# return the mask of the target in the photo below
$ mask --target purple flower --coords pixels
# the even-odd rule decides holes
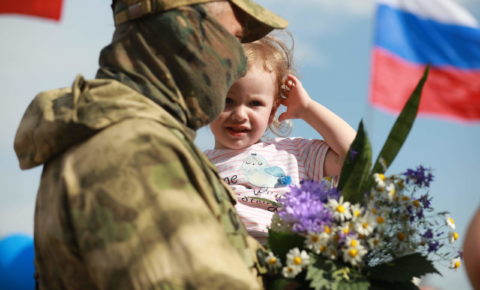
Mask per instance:
[[[334,198],[338,199],[339,194],[336,188],[330,188],[325,182],[309,181],[302,181],[299,186],[291,186],[289,192],[288,192],[278,200],[282,205],[278,212],[281,219],[285,221],[293,224],[292,229],[295,232],[322,232],[324,225],[331,225],[332,216],[330,211],[325,205],[329,198]]]
[[[438,251],[439,247],[440,247],[440,243],[437,241],[431,241],[433,242],[428,242],[428,252],[430,253]]]
[[[432,239],[433,237],[433,233],[431,229],[427,229],[427,230],[423,235],[422,233],[422,237],[426,238],[427,239]]]
[[[430,182],[433,181],[433,175],[430,173],[432,169],[426,168],[420,165],[415,170],[411,169],[407,169],[406,173],[402,173],[407,177],[407,182],[412,182],[417,185],[422,186],[429,187]]]
[[[417,219],[423,219],[424,217],[423,209],[418,209],[416,215]]]
[[[426,209],[429,209],[430,207],[431,202],[431,198],[429,198],[428,194],[426,194],[422,195],[419,199],[419,201],[424,205],[422,206]]]

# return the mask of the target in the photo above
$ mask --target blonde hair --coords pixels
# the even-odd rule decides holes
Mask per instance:
[[[287,47],[287,45],[279,39],[273,36],[268,35],[256,41],[243,44],[244,49],[247,60],[248,69],[250,69],[252,65],[260,63],[267,72],[274,72],[276,77],[277,87],[277,93],[275,97],[276,102],[281,96],[281,89],[288,74],[294,73],[294,70],[292,62],[293,46],[293,40],[289,34],[288,34],[292,40],[292,48]]]
[[[279,106],[282,95],[282,88],[288,75],[295,73],[292,60],[293,50],[293,39],[290,34],[288,34],[292,43],[292,47],[290,48],[283,42],[274,36],[268,35],[254,42],[243,44],[244,49],[247,60],[248,69],[257,64],[261,64],[265,71],[275,73],[277,88],[274,98],[274,106]],[[269,126],[269,129],[276,135],[282,137],[289,136],[292,130],[293,124],[290,120],[279,122],[275,115],[272,122]]]

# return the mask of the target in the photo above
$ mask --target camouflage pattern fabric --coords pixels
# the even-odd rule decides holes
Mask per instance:
[[[250,42],[259,39],[274,29],[274,28],[281,29],[285,28],[289,24],[286,20],[251,0],[228,0],[244,12],[249,16],[242,19],[243,25],[245,29],[244,34],[242,38],[242,42]],[[220,0],[116,0],[113,6],[114,10],[114,19],[116,27],[129,21],[136,20],[150,14],[154,14],[160,11],[165,11],[183,6],[211,2]]]
[[[100,68],[96,77],[115,79],[140,92],[164,108],[182,123],[195,130],[209,123],[223,110],[226,93],[233,82],[245,73],[246,61],[241,43],[221,25],[207,15],[201,5],[183,7],[161,14],[154,14],[126,24],[116,29],[112,43],[103,49],[100,56]]]
[[[199,7],[186,7],[142,19],[137,25],[128,25],[116,32],[113,42],[102,51],[99,79],[88,81],[79,76],[71,87],[40,93],[28,107],[17,132],[15,148],[22,169],[44,164],[35,212],[35,241],[37,277],[40,289],[262,289],[262,283],[258,273],[266,270],[260,263],[263,252],[259,245],[247,234],[234,209],[234,198],[227,186],[220,180],[214,167],[193,143],[194,130],[210,121],[222,108],[225,94],[231,83],[245,71],[245,61],[239,43],[216,23],[204,15]],[[162,31],[158,35],[151,25]]]

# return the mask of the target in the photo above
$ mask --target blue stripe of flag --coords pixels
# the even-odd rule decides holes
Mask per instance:
[[[433,20],[422,18],[414,14],[398,10],[384,4],[380,4],[377,8],[375,35],[375,45],[384,49],[402,58],[407,61],[420,64],[428,64],[439,67],[450,66],[466,69],[480,69],[480,29],[476,28],[450,24],[441,23]]]

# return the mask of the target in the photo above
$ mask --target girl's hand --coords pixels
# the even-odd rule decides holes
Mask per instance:
[[[303,87],[301,82],[296,77],[292,75],[288,75],[284,82],[281,91],[283,97],[279,103],[287,107],[287,110],[278,117],[280,122],[287,119],[303,119],[303,115],[309,107],[312,100],[309,95]]]

